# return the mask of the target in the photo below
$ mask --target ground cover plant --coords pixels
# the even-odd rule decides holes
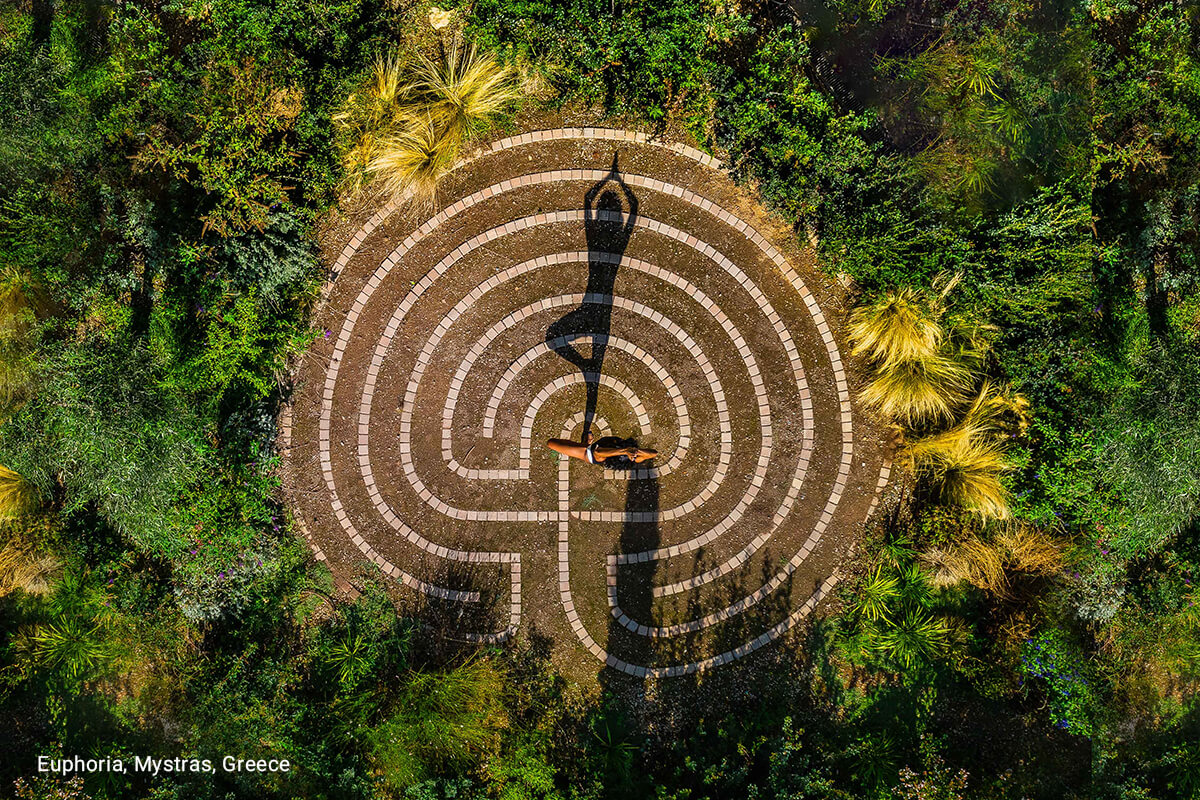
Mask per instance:
[[[168,3],[24,0],[0,8],[0,727],[0,787],[18,798],[868,798],[1200,798],[1200,604],[1200,237],[1200,10],[1193,2],[924,2],[869,0],[754,4],[703,0],[477,0],[438,7],[387,0],[177,0]],[[447,638],[440,608],[398,604],[385,578],[365,567],[350,591],[313,559],[279,487],[276,421],[296,358],[323,332],[309,324],[324,278],[316,231],[333,209],[412,190],[428,199],[460,151],[495,128],[544,112],[683,135],[716,155],[816,252],[821,270],[850,289],[846,320],[864,372],[863,397],[894,430],[897,475],[826,614],[744,666],[644,688],[606,678],[589,690],[563,679],[536,632],[517,647],[481,647]],[[36,775],[36,756],[287,757],[303,767],[288,775]]]

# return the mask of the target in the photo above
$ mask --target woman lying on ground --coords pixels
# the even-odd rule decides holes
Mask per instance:
[[[610,436],[593,442],[589,433],[582,444],[564,439],[551,439],[546,443],[549,448],[563,455],[597,465],[612,467],[621,467],[628,463],[639,464],[658,456],[655,450],[644,450],[634,446],[622,446],[621,440]]]

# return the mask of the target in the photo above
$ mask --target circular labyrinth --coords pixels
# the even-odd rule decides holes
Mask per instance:
[[[415,221],[388,204],[354,233],[335,264],[336,281],[324,313],[328,330],[299,375],[291,454],[298,514],[320,554],[348,564],[365,556],[402,584],[453,610],[455,636],[499,642],[525,627],[591,653],[612,668],[637,676],[678,676],[735,660],[783,635],[815,607],[836,581],[836,566],[887,477],[887,467],[855,407],[837,339],[813,289],[800,276],[811,264],[746,200],[707,154],[628,131],[587,128],[539,131],[502,140],[465,160],[445,182],[437,211]],[[584,431],[634,440],[660,454],[642,467],[616,471],[561,457],[544,446],[547,438],[581,439]]]

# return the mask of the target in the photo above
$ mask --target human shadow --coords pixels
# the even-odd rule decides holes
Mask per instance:
[[[620,262],[632,234],[637,218],[638,200],[621,177],[615,152],[609,173],[588,190],[584,199],[585,231],[588,253],[588,282],[581,305],[550,325],[546,333],[546,341],[554,351],[581,370],[585,380],[587,395],[583,433],[585,437],[590,433],[598,400],[600,378],[610,333],[614,286]],[[589,355],[585,356],[578,346],[580,339],[590,335],[592,341]]]
[[[660,490],[657,470],[648,468],[651,461],[630,468],[622,526],[617,551],[621,555],[656,549],[661,544],[660,521]],[[603,729],[597,732],[604,750],[623,757],[611,760],[606,770],[605,784],[610,796],[645,796],[637,790],[638,775],[631,769],[636,742],[640,739],[632,719],[610,713]],[[620,565],[618,569],[619,583],[608,591],[618,591],[616,602],[625,618],[643,626],[652,627],[657,624],[653,609],[653,590],[658,562],[651,561]],[[644,627],[641,633],[626,627],[622,620],[610,613],[605,648],[612,655],[632,665],[651,666],[656,662],[654,645],[658,640],[649,637]],[[602,670],[599,676],[602,695],[645,699],[645,680],[611,667]],[[633,442],[623,439],[622,446],[637,446]]]

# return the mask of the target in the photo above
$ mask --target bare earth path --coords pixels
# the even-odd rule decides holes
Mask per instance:
[[[562,127],[499,140],[462,164],[443,184],[437,209],[421,216],[384,206],[352,235],[333,265],[338,277],[319,321],[330,333],[312,349],[299,373],[286,454],[296,516],[335,571],[368,558],[399,583],[459,611],[456,636],[497,643],[534,630],[553,639],[561,661],[593,660],[641,678],[689,674],[738,659],[784,635],[810,613],[837,581],[836,569],[889,473],[877,436],[855,406],[841,338],[825,308],[834,303],[811,262],[702,152],[630,131]],[[588,425],[594,434],[631,438],[661,455],[642,469],[609,470],[560,458],[543,446],[548,437],[579,438]]]

